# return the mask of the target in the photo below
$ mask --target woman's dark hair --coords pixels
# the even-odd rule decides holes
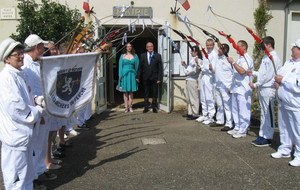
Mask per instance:
[[[133,44],[129,43],[125,44],[125,45],[123,49],[123,52],[124,54],[128,51],[126,50],[128,45],[131,45],[132,49],[130,53],[133,55],[135,54],[135,50]]]
[[[220,47],[222,51],[225,55],[228,54],[228,53],[230,49],[229,45],[224,43],[223,44],[222,43]]]
[[[198,46],[193,46],[192,49],[192,51],[198,52],[197,53],[198,58],[202,60],[203,58],[202,53],[199,48]]]

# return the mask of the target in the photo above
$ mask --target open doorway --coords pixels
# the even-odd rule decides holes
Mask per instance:
[[[123,93],[119,92],[115,88],[118,82],[118,77],[119,59],[123,51],[122,39],[121,39],[113,43],[112,48],[112,54],[108,56],[107,63],[107,74],[106,78],[107,84],[107,98],[108,104],[117,107],[121,106],[123,103]],[[157,46],[158,42],[157,40],[158,36],[158,26],[153,28],[147,28],[143,31],[142,27],[137,27],[135,33],[127,32],[127,42],[129,42],[133,45],[137,55],[140,59],[140,55],[146,51],[146,42],[152,42],[155,47],[154,49],[156,53],[158,48]],[[143,88],[142,84],[139,84],[139,90],[134,93],[134,107],[137,108],[143,106]],[[113,30],[120,28],[125,26],[121,26],[115,27],[114,25]],[[110,31],[111,27],[106,27],[106,31]]]

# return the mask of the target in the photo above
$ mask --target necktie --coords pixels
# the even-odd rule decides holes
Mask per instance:
[[[152,56],[153,52],[149,53],[149,66],[152,60]]]

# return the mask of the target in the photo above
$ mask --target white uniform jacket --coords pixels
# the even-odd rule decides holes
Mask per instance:
[[[272,62],[268,56],[266,54],[262,59],[262,61],[258,71],[253,71],[253,76],[258,78],[256,83],[254,83],[255,88],[260,87],[274,87],[273,82],[274,84],[274,80],[273,80],[275,76],[274,67]],[[273,50],[273,51],[269,53],[272,55],[277,72],[281,67],[281,61],[278,56],[276,52],[276,51]]]
[[[0,96],[0,138],[2,142],[9,147],[16,150],[22,150],[26,151],[31,139],[33,127],[40,117],[42,112],[42,108],[38,106],[35,106],[32,96],[28,90],[28,87],[24,79],[24,73],[16,69],[7,63],[4,68],[0,74],[0,89],[1,87]]]
[[[295,61],[293,60],[288,60],[284,65],[278,72],[278,74],[283,76],[283,80],[282,78],[281,84],[278,90],[279,101],[280,105],[285,107],[287,109],[293,111],[299,111],[300,107],[300,59],[299,59]]]
[[[212,72],[209,68],[209,64],[212,64],[213,69],[214,68],[218,59],[218,57],[217,53],[213,50],[209,52],[208,53],[208,58],[207,60],[204,56],[203,61],[201,64],[199,64],[201,68],[202,72],[202,77],[204,76],[208,76],[209,78],[213,77],[213,70]]]
[[[24,65],[22,68],[25,74],[25,79],[29,86],[30,86],[32,95],[37,96],[42,96],[42,88],[40,74],[40,66],[39,62],[35,62],[28,54],[25,54],[24,57]]]
[[[252,77],[249,77],[246,72],[244,75],[239,74],[234,68],[234,75],[233,82],[231,90],[232,93],[236,93],[242,95],[243,95],[248,91],[252,91],[251,87],[249,86],[249,82],[253,81],[252,80]],[[249,54],[245,52],[244,56],[239,56],[238,60],[236,62],[239,66],[243,67],[246,71],[249,70],[253,70],[253,60]]]
[[[214,68],[216,84],[216,88],[224,89],[226,92],[230,89],[232,85],[233,75],[233,66],[228,62],[226,57],[224,56],[219,56],[218,59],[218,61]]]
[[[191,62],[190,60],[189,64],[184,67],[184,72],[186,76],[186,80],[193,80],[197,81],[200,73],[200,70],[195,69],[197,68],[195,67],[199,65],[199,64],[195,62],[195,58],[198,58],[196,57],[192,57]],[[202,63],[202,60],[200,59],[198,59],[198,62]]]

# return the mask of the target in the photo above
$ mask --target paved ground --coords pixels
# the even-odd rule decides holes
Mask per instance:
[[[234,139],[225,133],[221,132],[219,127],[213,128],[182,118],[181,113],[165,114],[161,113],[155,114],[150,112],[144,115],[139,109],[132,113],[124,113],[120,111],[107,111],[98,116],[90,123],[91,129],[82,133],[78,136],[71,139],[75,146],[64,151],[67,156],[63,159],[64,163],[62,168],[54,173],[60,177],[56,180],[45,183],[49,189],[74,190],[84,189],[93,190],[187,190],[212,189],[217,190],[264,189],[300,189],[300,169],[288,166],[289,159],[273,159],[269,156],[278,147],[278,130],[275,135],[275,140],[272,147],[257,148],[249,143],[256,138],[257,129],[251,128],[247,137],[242,139]],[[146,145],[143,143],[163,143],[165,140],[166,144]]]

